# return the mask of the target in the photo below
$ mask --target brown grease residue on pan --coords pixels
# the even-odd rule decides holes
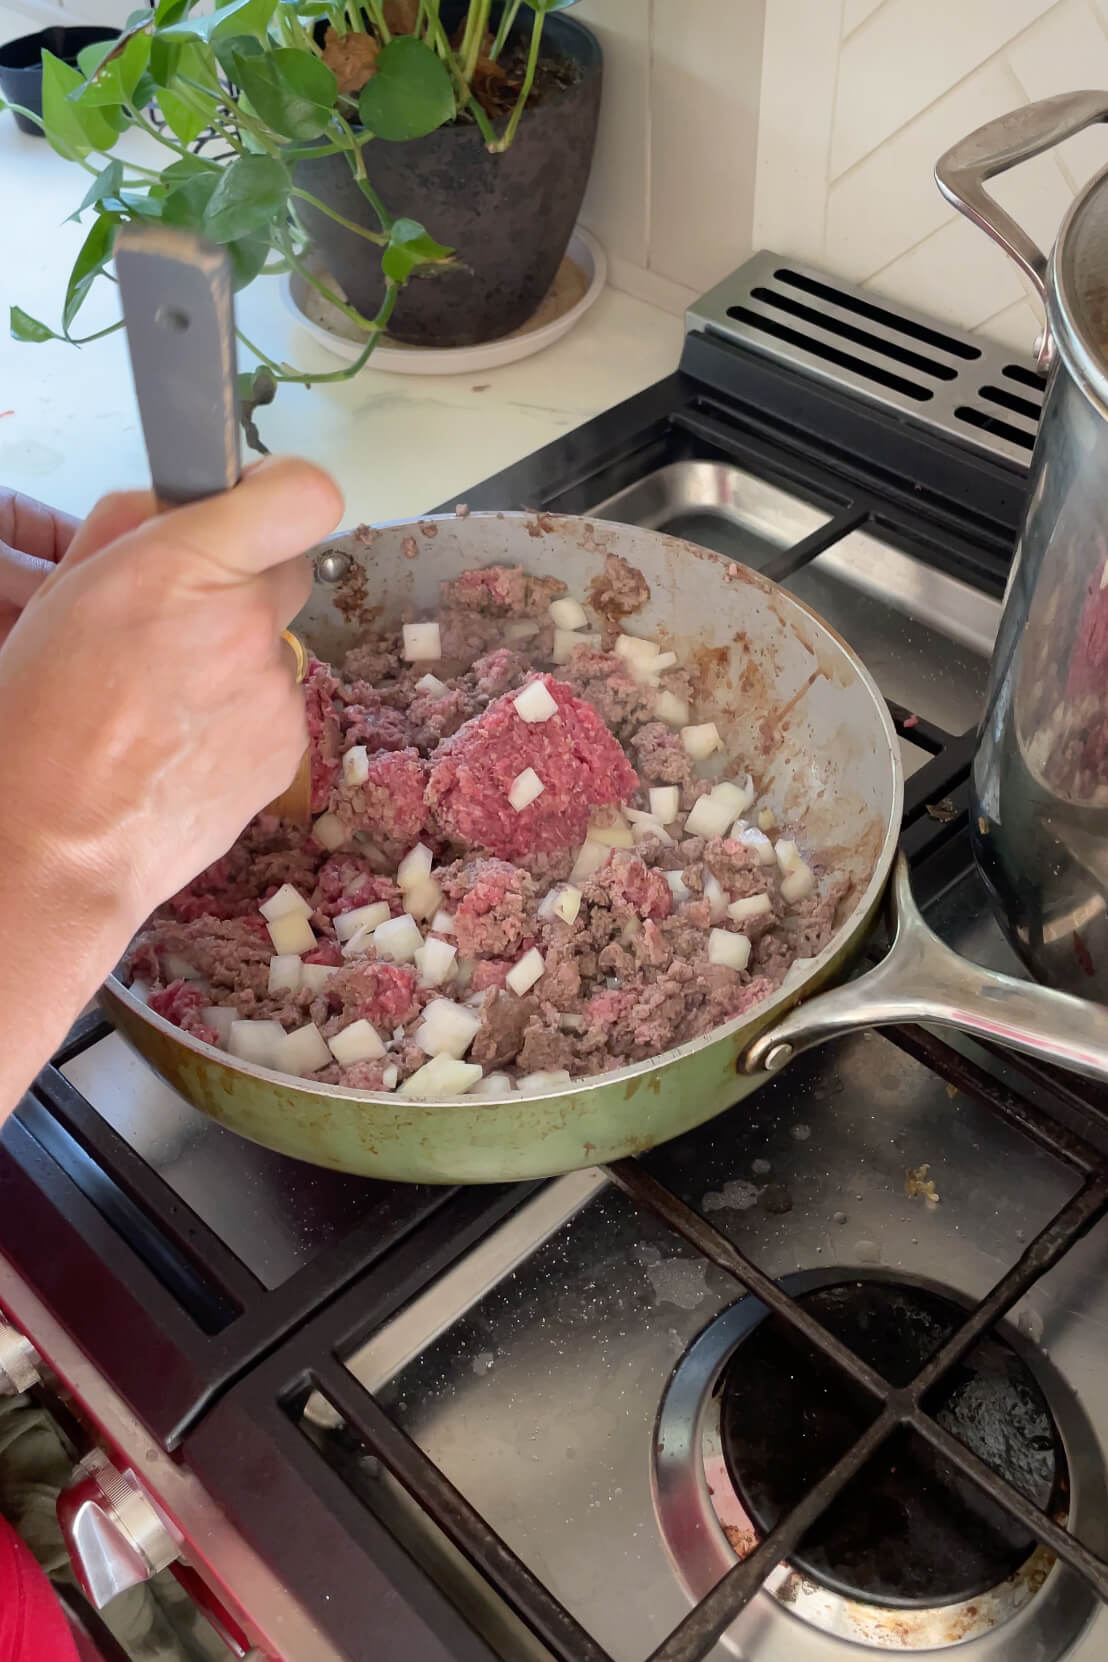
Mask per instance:
[[[419,530],[421,535],[426,538],[431,539],[438,535],[438,525],[432,521],[425,521],[419,523]]]
[[[769,754],[775,748],[781,737],[787,730],[791,713],[818,680],[827,678],[824,668],[817,668],[811,672],[806,680],[787,702],[774,711],[769,711],[760,724],[760,738],[765,753]]]
[[[536,539],[546,534],[551,534],[559,529],[555,519],[549,514],[541,512],[535,514],[534,518],[527,523],[527,532],[531,538]]]
[[[383,606],[370,603],[367,571],[358,559],[354,556],[348,570],[332,593],[332,603],[347,624],[361,629],[370,630],[382,614]],[[360,531],[370,527],[362,527],[355,534],[357,540],[369,546],[368,542],[360,536]]]

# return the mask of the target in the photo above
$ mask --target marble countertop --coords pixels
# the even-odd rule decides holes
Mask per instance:
[[[259,414],[261,435],[272,450],[299,452],[329,467],[345,492],[348,524],[416,516],[489,476],[672,371],[678,365],[682,320],[609,288],[569,336],[528,360],[475,375],[406,376],[365,369],[351,382],[312,388],[282,387],[275,404]],[[44,141],[20,134],[9,116],[0,113],[0,215],[11,230],[3,272],[4,337],[0,357],[0,481],[80,515],[106,490],[143,485],[149,480],[122,333],[78,349],[63,343],[19,344],[7,338],[6,309],[13,302],[52,327],[57,325],[69,267],[86,231],[66,219],[82,196],[84,174],[55,155]],[[298,327],[285,311],[276,279],[257,280],[238,300],[240,326],[272,357],[303,369],[334,370],[339,362]],[[111,284],[103,282],[80,315],[80,333],[89,333],[119,316]]]

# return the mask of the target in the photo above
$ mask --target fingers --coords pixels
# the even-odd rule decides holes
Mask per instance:
[[[157,506],[151,491],[113,492],[98,501],[72,538],[66,551],[65,566],[70,569],[100,551],[111,543],[139,528],[156,514]]]
[[[43,581],[55,568],[51,560],[44,558],[36,558],[18,548],[9,547],[6,543],[0,542],[0,602],[19,609],[26,605]]]
[[[80,522],[76,519],[19,492],[0,490],[0,542],[20,553],[53,564],[63,556]]]
[[[341,493],[327,474],[311,464],[290,458],[270,457],[246,474],[235,489],[211,500],[176,509],[159,520],[159,534],[185,561],[194,560],[200,581],[235,583],[290,560],[327,535],[338,524],[343,508]]]
[[[288,626],[306,603],[312,591],[313,577],[310,563],[301,557],[288,561],[266,573],[264,579],[272,606],[276,634]]]

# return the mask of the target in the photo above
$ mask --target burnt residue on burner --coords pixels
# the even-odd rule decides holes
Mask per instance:
[[[796,1569],[848,1597],[900,1608],[923,1608],[972,1599],[1012,1575],[1036,1550],[1030,1536],[927,1448],[902,1431],[894,1436],[809,1532],[791,1561]],[[759,1531],[767,1531],[829,1470],[876,1416],[874,1402],[772,1316],[761,1322],[736,1350],[726,1371],[720,1406],[722,1447],[731,1481]],[[1044,1509],[1050,1508],[1064,1481],[1064,1461],[1046,1399],[1019,1355],[991,1334],[978,1343],[926,1407],[943,1426]],[[965,1318],[961,1306],[929,1289],[886,1281],[853,1280],[802,1294],[797,1301],[895,1387],[905,1387]]]

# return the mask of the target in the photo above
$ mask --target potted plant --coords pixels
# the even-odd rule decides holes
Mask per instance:
[[[103,42],[110,42],[118,38],[120,30],[91,26],[51,25],[36,32],[13,39],[0,46],[0,95],[11,103],[16,124],[23,133],[38,136],[42,131],[42,56],[45,49],[68,65],[82,66],[90,60],[84,55]]]
[[[260,448],[251,413],[285,382],[345,381],[364,365],[387,325],[403,339],[457,345],[509,333],[531,314],[552,282],[572,230],[586,183],[599,102],[600,52],[590,32],[569,19],[551,17],[573,0],[467,0],[227,0],[211,13],[193,15],[194,0],[159,0],[154,12],[134,13],[122,35],[77,69],[43,52],[42,125],[53,147],[85,170],[88,186],[74,216],[92,219],[67,283],[59,331],[12,306],[11,333],[18,341],[87,340],[74,333],[82,304],[110,263],[116,230],[124,222],[153,221],[188,227],[227,247],[239,289],[260,276],[293,270],[369,334],[364,349],[350,366],[328,373],[303,372],[273,359],[239,332],[259,368],[239,381],[248,438]],[[138,128],[167,152],[163,166],[139,165],[113,154],[121,134]],[[344,292],[337,294],[307,256],[314,243]]]

